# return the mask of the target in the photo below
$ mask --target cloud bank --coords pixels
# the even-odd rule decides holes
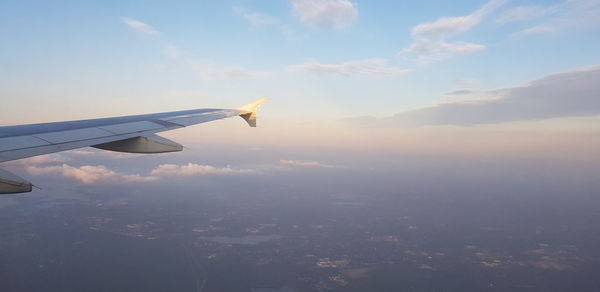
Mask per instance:
[[[438,125],[457,125],[464,126],[482,124],[488,124],[526,120],[534,120],[563,117],[583,116],[596,115],[600,114],[600,66],[594,66],[550,75],[521,86],[474,93],[470,98],[464,100],[438,104],[433,106],[400,113],[385,118],[367,117],[359,117],[347,119],[350,124],[375,127],[396,127]]]
[[[166,177],[182,177],[226,175],[236,175],[253,174],[257,172],[249,169],[236,169],[229,167],[220,168],[208,165],[201,165],[193,163],[189,163],[184,165],[166,164],[160,165],[151,171],[150,175],[146,176],[138,174],[125,174],[119,173],[101,165],[86,165],[77,167],[66,164],[56,165],[38,165],[37,161],[33,161],[33,165],[30,165],[25,168],[28,173],[39,176],[50,175],[60,175],[64,177],[74,179],[84,184],[109,183],[116,183],[147,182],[156,181]]]

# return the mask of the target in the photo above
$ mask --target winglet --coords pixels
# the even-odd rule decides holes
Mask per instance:
[[[241,112],[240,115],[248,123],[250,127],[256,127],[256,120],[257,110],[260,105],[267,101],[267,98],[262,98],[258,100],[238,108],[236,109]]]

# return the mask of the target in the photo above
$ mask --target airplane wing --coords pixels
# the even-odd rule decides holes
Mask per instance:
[[[75,149],[89,146],[105,150],[134,153],[159,153],[181,151],[184,146],[157,135],[156,133],[180,128],[201,123],[237,116],[244,118],[251,127],[256,127],[256,109],[267,100],[263,98],[236,109],[200,109],[140,115],[85,120],[0,127],[0,162],[15,160],[40,155]],[[31,183],[7,171],[0,169],[0,194],[27,192],[32,190]]]

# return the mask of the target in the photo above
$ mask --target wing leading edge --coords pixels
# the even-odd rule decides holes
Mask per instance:
[[[0,162],[15,160],[40,155],[75,149],[90,146],[105,150],[136,153],[160,153],[178,151],[182,151],[182,146],[177,143],[156,135],[157,133],[221,119],[237,116],[241,116],[252,127],[256,127],[256,114],[258,107],[267,100],[263,98],[236,109],[200,109],[141,115],[62,122],[24,125],[0,127]],[[31,191],[32,184],[17,176],[5,171],[0,171],[0,194],[24,192]]]

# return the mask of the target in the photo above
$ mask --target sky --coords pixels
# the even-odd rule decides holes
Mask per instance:
[[[529,1],[503,0],[432,3],[420,1],[283,0],[275,1],[40,1],[30,2],[5,0],[0,3],[0,123],[6,125],[92,118],[206,107],[233,108],[262,97],[271,99],[260,109],[258,129],[247,129],[241,119],[229,120],[164,134],[185,144],[303,145],[339,148],[400,149],[475,152],[493,149],[512,149],[516,151],[554,147],[558,152],[566,143],[571,151],[593,151],[598,142],[600,103],[597,94],[600,90],[600,20],[600,0]],[[444,148],[440,145],[461,145]]]
[[[235,108],[264,97],[269,99],[258,111],[258,127],[250,128],[240,117],[225,119],[158,134],[185,146],[182,152],[146,155],[104,151],[90,147],[2,163],[1,168],[34,183],[33,193],[0,196],[5,241],[2,251],[10,269],[3,280],[25,287],[38,283],[44,287],[64,287],[65,272],[92,263],[93,270],[82,269],[83,281],[104,279],[95,267],[106,267],[113,275],[137,259],[123,256],[124,265],[85,240],[102,245],[88,223],[101,220],[94,215],[122,217],[121,231],[161,218],[166,227],[176,226],[178,238],[197,238],[196,229],[185,231],[182,226],[214,223],[212,218],[234,218],[234,225],[254,224],[248,214],[259,213],[255,223],[288,222],[299,237],[288,238],[303,247],[312,243],[319,258],[334,258],[340,242],[357,243],[347,254],[365,261],[371,270],[373,235],[406,237],[397,242],[416,246],[406,250],[392,248],[421,275],[433,273],[430,255],[425,268],[405,252],[430,244],[459,247],[457,255],[448,254],[453,261],[478,246],[473,269],[499,268],[491,273],[514,288],[522,280],[525,262],[542,283],[593,283],[597,262],[600,151],[600,0],[466,0],[444,1],[365,0],[118,0],[62,0],[44,1],[0,0],[0,126],[108,117],[201,108]],[[323,236],[320,227],[313,239],[294,229],[308,222],[333,226],[342,237]],[[143,271],[146,260],[155,261],[139,241],[119,246],[122,235],[108,245],[119,251],[139,250],[145,260],[137,262]],[[190,255],[178,242],[165,237],[155,254],[168,250],[184,253],[186,268]],[[470,269],[449,269],[440,264],[438,274],[446,270],[453,285],[467,283],[456,271],[471,274]],[[295,245],[285,245],[272,251],[278,259],[284,250],[294,253]],[[82,256],[82,247],[103,259],[97,262]],[[491,288],[479,272],[468,277]],[[236,252],[228,249],[237,267],[223,265],[223,269],[238,270]],[[487,251],[511,265],[492,263]],[[74,266],[56,257],[74,258]],[[429,278],[420,278],[426,287],[433,287]],[[397,269],[393,267],[392,281],[398,283]],[[352,237],[356,229],[369,237]],[[42,253],[30,253],[30,246],[39,247]],[[351,228],[337,229],[336,224],[348,224]],[[539,259],[530,263],[516,256]],[[293,279],[301,279],[292,267]],[[289,263],[299,265],[295,255]],[[527,247],[515,254],[518,245]]]

